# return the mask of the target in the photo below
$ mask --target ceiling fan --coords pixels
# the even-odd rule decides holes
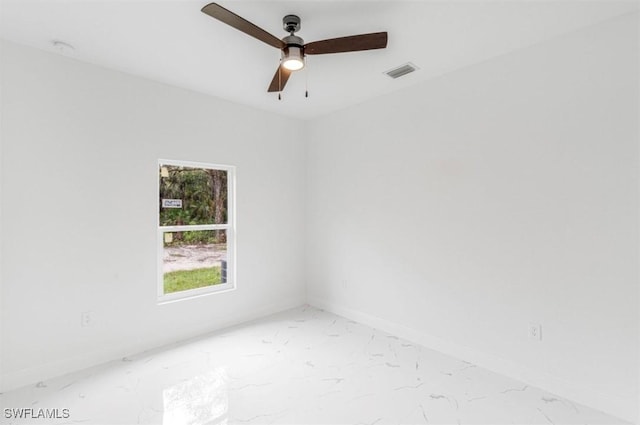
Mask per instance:
[[[215,3],[210,3],[202,8],[202,12],[267,44],[281,50],[281,62],[268,88],[268,92],[282,92],[292,72],[304,68],[304,55],[310,55],[349,52],[386,48],[387,42],[387,32],[380,32],[349,36],[312,42],[305,44],[303,39],[293,34],[300,30],[301,19],[295,15],[286,15],[283,19],[283,28],[290,34],[280,39],[245,19]]]

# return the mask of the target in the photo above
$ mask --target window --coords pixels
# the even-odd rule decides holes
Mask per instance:
[[[158,268],[158,300],[163,302],[192,297],[234,288],[235,272],[234,181],[235,167],[186,162],[159,160]]]

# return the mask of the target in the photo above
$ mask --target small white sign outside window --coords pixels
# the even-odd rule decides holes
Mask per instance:
[[[162,199],[162,207],[165,208],[182,208],[182,199]]]

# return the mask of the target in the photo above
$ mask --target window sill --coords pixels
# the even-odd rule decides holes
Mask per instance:
[[[235,290],[235,285],[231,283],[227,283],[223,284],[219,284],[207,287],[178,292],[169,294],[166,294],[158,296],[157,304],[162,305],[182,301],[198,298],[211,295],[228,292]]]

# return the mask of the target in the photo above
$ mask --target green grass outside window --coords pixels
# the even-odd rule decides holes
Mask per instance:
[[[170,272],[164,274],[164,293],[166,294],[193,289],[220,284],[221,282],[221,267],[212,267],[208,268],[202,268],[190,270],[182,270]]]

